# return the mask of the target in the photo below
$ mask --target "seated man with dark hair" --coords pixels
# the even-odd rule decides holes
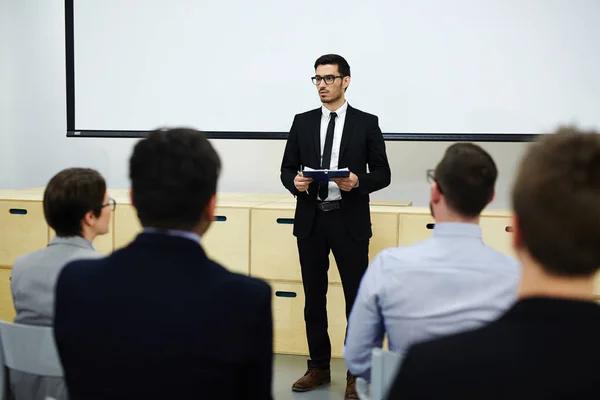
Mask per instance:
[[[386,331],[390,350],[401,353],[414,343],[481,326],[495,319],[516,300],[520,272],[516,261],[484,244],[479,223],[480,213],[493,198],[497,172],[496,166],[490,155],[480,147],[471,143],[458,143],[450,146],[434,171],[427,172],[431,183],[431,212],[436,221],[431,238],[409,246],[386,249],[375,257],[362,280],[356,301],[351,312],[344,354],[349,370],[366,381],[370,381],[372,349],[381,347]]]
[[[529,148],[521,163],[513,189],[513,245],[522,264],[522,279],[519,292],[520,299],[500,318],[485,327],[414,346],[408,352],[390,393],[390,399],[597,399],[600,392],[600,376],[597,363],[600,358],[600,306],[594,302],[594,277],[600,266],[600,135],[594,132],[582,132],[572,128],[563,128],[555,134],[544,136]]]
[[[16,314],[15,323],[35,325],[52,326],[54,317],[54,294],[57,277],[64,266],[71,260],[98,258],[104,256],[95,250],[93,243],[95,238],[108,232],[114,201],[108,197],[105,179],[96,170],[81,168],[69,168],[58,173],[49,182],[44,190],[43,205],[45,218],[48,224],[56,233],[46,248],[19,257],[12,266],[11,281],[11,290]],[[37,377],[17,371],[10,371],[11,389],[16,398],[43,398],[48,395],[57,398],[65,398],[63,379]]]
[[[135,145],[130,161],[131,199],[144,230],[132,243],[101,260],[81,261],[67,265],[59,277],[56,292],[55,336],[71,399],[271,399],[272,340],[271,289],[264,281],[233,273],[208,258],[202,246],[202,237],[214,219],[218,176],[221,168],[219,156],[203,133],[189,129],[155,130]]]

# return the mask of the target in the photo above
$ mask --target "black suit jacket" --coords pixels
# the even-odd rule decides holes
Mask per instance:
[[[63,269],[57,281],[54,330],[57,345],[71,399],[271,399],[272,343],[271,289],[264,281],[230,272],[208,258],[200,245],[186,238],[143,232],[130,245],[103,259],[72,262]]]
[[[356,240],[366,240],[372,236],[369,203],[369,194],[388,186],[391,180],[391,172],[386,153],[385,144],[376,116],[358,110],[348,105],[341,141],[338,168],[347,168],[359,178],[359,187],[347,192],[342,191],[342,208],[350,235]],[[322,110],[318,108],[295,116],[287,141],[281,167],[281,182],[297,199],[297,203],[294,224],[294,235],[300,238],[305,238],[310,234],[316,209],[318,184],[315,180],[310,184],[308,192],[298,192],[294,185],[294,178],[304,166],[319,170],[321,157],[320,130]]]
[[[519,302],[497,321],[476,330],[416,345],[409,350],[390,393],[389,399],[597,399],[600,395],[600,374],[598,364],[600,357],[600,305],[590,302],[544,298],[531,298]]]

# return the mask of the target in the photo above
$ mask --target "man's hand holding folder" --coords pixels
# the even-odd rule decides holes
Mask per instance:
[[[311,178],[317,181],[323,182],[326,181],[331,180],[335,178],[346,178],[350,176],[350,172],[348,168],[332,170],[327,170],[321,169],[317,170],[309,168],[310,167],[305,167],[303,171],[302,170],[302,175],[306,178]]]
[[[331,180],[335,182],[342,191],[349,191],[358,185],[358,177],[347,168],[332,170],[322,170],[324,169],[317,170],[307,167],[306,166],[300,174],[305,178],[310,178],[320,182],[323,182]],[[309,181],[307,184],[308,189],[308,185]]]

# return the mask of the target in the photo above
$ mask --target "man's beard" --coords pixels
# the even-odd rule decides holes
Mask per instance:
[[[325,104],[336,102],[341,99],[342,95],[340,93],[337,97],[329,99],[321,99],[322,103]]]

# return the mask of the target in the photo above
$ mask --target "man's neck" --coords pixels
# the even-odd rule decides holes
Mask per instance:
[[[334,102],[327,103],[323,103],[324,106],[331,112],[333,112],[337,110],[341,107],[342,107],[345,102],[345,98],[342,96],[340,99]]]
[[[464,223],[479,224],[480,216],[474,217],[467,217],[449,210],[444,211],[440,211],[436,212],[435,217],[436,223]]]
[[[84,228],[82,231],[82,237],[88,240],[93,243],[97,235],[93,231]]]
[[[590,301],[594,299],[594,276],[584,277],[564,277],[551,275],[544,271],[540,265],[529,257],[521,257],[522,267],[522,277],[519,289],[519,298],[538,297],[548,297]]]

